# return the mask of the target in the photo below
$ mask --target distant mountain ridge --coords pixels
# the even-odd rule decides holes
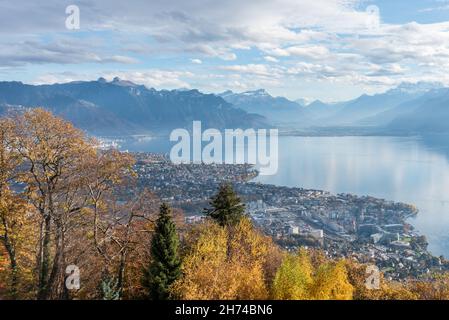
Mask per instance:
[[[366,121],[370,118],[393,109],[400,105],[417,98],[430,90],[441,87],[441,84],[423,82],[419,82],[415,84],[407,83],[403,83],[397,87],[387,91],[388,92],[372,95],[367,95],[365,94],[351,101],[343,103],[341,108],[338,113],[334,114],[330,119],[333,124],[344,125],[382,125],[384,120],[378,119],[381,121]]]
[[[16,108],[24,108],[43,107],[72,122],[76,126],[94,134],[103,135],[107,134],[113,135],[147,133],[181,127],[189,128],[194,120],[202,121],[205,127],[217,128],[254,127],[267,127],[267,121],[262,116],[248,113],[231,105],[220,97],[212,94],[204,94],[197,90],[161,90],[149,89],[144,86],[116,78],[108,83],[103,77],[95,81],[80,81],[61,84],[43,85],[29,85],[18,82],[0,82],[0,113],[4,113]]]
[[[449,132],[449,89],[438,83],[421,82],[415,83],[404,83],[383,93],[371,95],[364,94],[353,100],[335,103],[327,103],[317,100],[307,104],[305,98],[292,101],[283,97],[274,97],[263,89],[238,93],[229,90],[218,94],[205,94],[195,89],[157,90],[117,78],[109,82],[102,77],[95,81],[80,81],[60,84],[44,85],[29,85],[18,82],[0,82],[0,114],[39,106],[46,108],[72,122],[77,126],[93,134],[100,135],[118,135],[163,132],[175,128],[189,128],[194,120],[202,120],[204,128],[267,128],[273,125],[278,128],[297,129],[304,133],[322,131],[331,135],[335,127],[340,135],[345,132],[355,134],[360,130],[361,134],[413,134]]]
[[[256,113],[265,117],[274,123],[283,123],[292,121],[292,115],[302,119],[304,110],[303,106],[296,102],[290,100],[284,97],[273,97],[264,89],[253,90],[240,93],[236,93],[229,90],[219,94],[218,95],[228,102],[234,105],[235,107],[240,108],[250,113]]]
[[[445,133],[449,133],[449,88],[442,88],[440,89],[432,90],[415,99],[397,107],[401,112],[386,125],[387,130],[403,134],[422,134]]]

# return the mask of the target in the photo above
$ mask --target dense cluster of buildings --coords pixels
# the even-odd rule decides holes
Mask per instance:
[[[173,205],[181,208],[186,212],[186,223],[195,223],[201,221],[202,210],[222,182],[230,182],[246,204],[247,212],[257,226],[287,250],[294,251],[300,246],[320,247],[332,258],[348,257],[364,263],[375,263],[389,278],[402,279],[408,276],[418,276],[432,271],[447,269],[449,265],[444,259],[432,256],[428,251],[425,237],[419,235],[407,221],[408,218],[417,214],[416,208],[407,204],[392,202],[371,197],[361,197],[349,194],[334,195],[324,191],[285,187],[249,182],[258,174],[251,165],[236,165],[172,164],[166,156],[157,154],[137,153],[135,169],[139,176],[139,183]]]
[[[143,153],[134,153],[136,159],[135,170],[139,177],[139,184],[148,189],[157,195],[163,200],[171,203],[172,205],[181,207],[189,213],[195,213],[195,208],[199,208],[217,191],[217,187],[222,183],[232,181],[237,183],[250,180],[256,176],[257,172],[248,164],[235,165],[223,164],[212,164],[208,165],[198,164],[173,164],[166,155]]]

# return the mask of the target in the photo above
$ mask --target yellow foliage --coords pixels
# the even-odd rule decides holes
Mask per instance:
[[[5,253],[4,257],[0,259],[3,260],[3,267],[0,266],[0,280],[14,287],[15,292],[14,295],[19,296],[23,298],[30,297],[33,277],[34,260],[36,243],[34,235],[38,232],[38,227],[36,219],[34,218],[32,208],[21,198],[12,194],[9,190],[4,189],[0,203],[0,245]],[[9,252],[14,255],[12,257],[5,252]],[[13,257],[14,264],[11,263]],[[13,276],[18,280],[13,280]]]
[[[445,273],[432,275],[428,279],[424,279],[419,281],[411,281],[408,287],[410,291],[420,299],[427,300],[449,300],[449,273]]]
[[[320,266],[315,277],[311,290],[311,298],[317,300],[352,300],[354,288],[349,282],[345,265],[345,261],[342,260],[336,263],[327,263]]]
[[[224,228],[212,222],[204,224],[187,236],[187,241],[191,242],[191,246],[184,260],[183,267],[183,276],[173,285],[172,292],[174,296],[183,299],[192,299],[205,300],[216,299],[220,300],[237,299],[266,299],[268,295],[264,277],[263,267],[268,249],[264,237],[254,230],[249,221],[243,219],[237,226]]]
[[[273,298],[277,300],[303,300],[310,299],[309,289],[313,281],[312,276],[312,267],[309,254],[303,249],[301,249],[297,256],[288,254],[285,258],[276,275],[274,280],[272,292]]]

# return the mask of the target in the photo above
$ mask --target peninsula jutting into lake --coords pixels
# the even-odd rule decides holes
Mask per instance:
[[[246,316],[253,318],[276,315],[287,305],[294,307],[293,314],[303,315],[299,304],[321,311],[313,303],[276,305],[272,300],[449,300],[449,48],[449,0],[150,0],[61,0],[27,1],[0,0],[0,300],[151,300],[146,311],[167,307],[162,318]],[[166,299],[183,301],[165,304]]]
[[[434,271],[449,270],[449,262],[442,257],[435,257],[427,251],[426,237],[417,232],[406,220],[419,212],[413,205],[388,201],[367,196],[357,196],[349,194],[333,194],[320,190],[312,190],[284,187],[260,183],[251,182],[257,175],[257,171],[251,165],[191,164],[173,164],[165,155],[149,153],[133,153],[137,161],[135,167],[141,188],[147,188],[175,207],[182,208],[186,214],[186,223],[198,223],[205,217],[200,213],[221,183],[232,182],[235,190],[246,202],[248,214],[257,226],[284,248],[293,252],[302,246],[322,248],[330,258],[348,257],[362,263],[374,263],[391,279],[398,280],[410,277],[418,278]]]

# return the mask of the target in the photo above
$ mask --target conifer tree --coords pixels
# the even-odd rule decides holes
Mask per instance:
[[[142,281],[142,285],[146,292],[148,298],[155,300],[165,300],[169,299],[169,290],[174,281],[179,278],[181,271],[181,261],[179,255],[179,240],[175,225],[173,221],[170,207],[164,202],[160,208],[160,212],[156,224],[155,233],[152,240],[151,249],[151,262],[146,270],[144,270],[144,275]]]
[[[241,219],[244,215],[245,210],[245,206],[235,192],[230,184],[224,184],[220,186],[217,194],[211,198],[210,205],[213,208],[205,210],[206,214],[217,222],[220,226],[224,226],[235,225],[239,223]]]
[[[101,281],[99,289],[100,291],[100,295],[103,300],[119,300],[120,298],[120,293],[118,289],[117,288],[118,281],[113,277],[109,276],[104,276],[102,280]]]

